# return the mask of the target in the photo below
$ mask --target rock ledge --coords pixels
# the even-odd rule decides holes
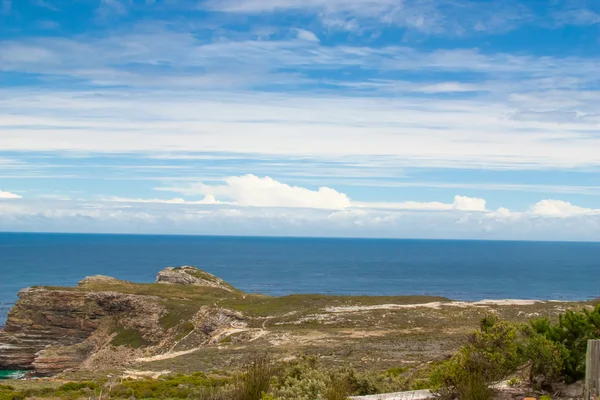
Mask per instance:
[[[213,287],[233,292],[237,290],[234,287],[221,279],[211,274],[197,268],[190,266],[184,266],[180,267],[169,267],[159,272],[156,281],[159,284],[184,285],[198,286],[203,287]]]

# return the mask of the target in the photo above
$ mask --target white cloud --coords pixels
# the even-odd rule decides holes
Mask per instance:
[[[440,238],[514,239],[545,240],[600,240],[600,213],[576,211],[561,211],[562,218],[556,218],[556,212],[545,215],[531,211],[517,213],[504,208],[491,212],[446,211],[352,208],[337,210],[306,208],[239,207],[228,204],[209,205],[177,200],[171,203],[148,201],[87,201],[79,200],[61,201],[50,199],[31,199],[17,202],[0,201],[0,225],[4,230],[24,231],[156,233],[319,236]]]
[[[205,195],[205,200],[210,197],[209,203],[214,204],[218,203],[218,199],[226,198],[231,201],[224,203],[240,206],[264,207],[306,208],[344,210],[349,208],[362,209],[418,210],[433,211],[486,211],[486,199],[455,195],[453,203],[408,201],[404,202],[369,202],[351,201],[347,195],[329,187],[321,187],[316,190],[286,184],[269,177],[260,177],[250,174],[242,176],[232,176],[223,179],[224,184],[207,184],[202,182],[182,187],[160,187],[155,190],[176,192],[188,195]],[[146,202],[176,203],[185,204],[204,204],[200,202],[190,202],[183,199],[174,199],[172,200],[147,200]],[[114,200],[127,201],[128,199],[113,198]],[[142,200],[129,199],[129,201],[145,202]]]
[[[355,207],[370,209],[388,209],[421,211],[448,211],[452,210],[463,211],[486,211],[486,200],[479,198],[474,198],[456,195],[453,203],[433,202],[425,202],[409,201],[397,203],[389,202],[352,202],[352,206]]]
[[[559,217],[563,218],[584,215],[600,215],[600,209],[594,209],[579,207],[565,201],[548,199],[549,200],[543,200],[532,206],[530,212],[533,214],[548,217]]]
[[[296,29],[298,39],[314,42],[320,42],[319,38],[313,32],[301,29]]]
[[[0,199],[21,199],[22,197],[16,194],[9,192],[0,190]]]
[[[327,187],[322,187],[315,190],[290,185],[279,182],[269,177],[259,177],[250,174],[242,176],[233,176],[224,179],[225,184],[219,185],[211,185],[202,183],[195,184],[188,187],[157,188],[157,190],[178,192],[190,195],[195,195],[199,194],[216,198],[224,197],[231,200],[238,206],[265,207],[311,208],[320,209],[343,209],[350,206],[350,200],[347,195]]]
[[[473,198],[462,196],[457,195],[454,199],[453,208],[454,209],[462,211],[486,211],[486,200],[479,198]]]
[[[503,221],[510,220],[518,218],[523,214],[515,212],[514,212],[507,208],[503,207],[502,207],[500,208],[499,208],[495,211],[486,213],[485,215],[487,219],[488,218],[494,219],[498,221]]]

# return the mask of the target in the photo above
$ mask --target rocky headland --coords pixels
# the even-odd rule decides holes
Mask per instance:
[[[299,354],[313,354],[333,362],[341,360],[354,365],[383,368],[400,363],[408,366],[437,359],[454,351],[464,338],[464,334],[477,326],[482,316],[491,311],[508,320],[523,321],[536,316],[554,316],[568,308],[591,307],[592,303],[570,303],[527,301],[482,302],[476,303],[453,302],[444,298],[418,296],[392,297],[297,295],[278,298],[244,293],[217,277],[194,267],[186,266],[161,270],[154,284],[138,284],[103,276],[87,277],[76,287],[35,287],[21,290],[17,304],[11,309],[4,331],[0,331],[0,369],[17,370],[26,369],[41,377],[68,371],[100,371],[104,370],[155,371],[172,370],[184,372],[200,369],[210,370],[234,364],[240,357],[252,352],[267,352],[283,360]]]

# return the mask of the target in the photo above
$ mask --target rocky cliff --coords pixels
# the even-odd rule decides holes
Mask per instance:
[[[37,375],[49,375],[85,364],[93,367],[94,360],[116,358],[123,362],[120,348],[127,347],[132,357],[157,354],[174,346],[182,338],[197,337],[195,343],[209,342],[213,334],[217,334],[221,328],[243,324],[243,316],[232,311],[207,306],[201,302],[193,303],[186,299],[172,299],[168,290],[160,290],[157,285],[142,285],[121,281],[109,277],[97,276],[84,279],[76,288],[57,288],[41,287],[24,289],[19,294],[19,300],[10,312],[5,328],[0,333],[0,369],[33,369]],[[190,286],[190,295],[196,287],[203,286],[212,289],[229,292],[235,289],[214,276],[192,267],[170,268],[159,273],[157,282]]]

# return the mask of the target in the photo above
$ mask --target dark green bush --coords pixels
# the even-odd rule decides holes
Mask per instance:
[[[460,398],[462,400],[489,400],[494,396],[490,387],[513,373],[526,362],[526,356],[522,346],[523,335],[520,326],[499,320],[493,316],[488,316],[482,320],[479,330],[469,335],[467,342],[455,356],[435,368],[430,377],[430,385],[432,390],[444,399]]]
[[[587,346],[587,341],[591,339],[600,339],[600,304],[591,311],[587,310],[577,311],[568,311],[564,314],[559,316],[559,322],[553,325],[547,318],[538,319],[531,322],[531,326],[535,332],[542,335],[557,346],[563,346],[559,351],[563,352],[564,360],[560,373],[565,379],[566,383],[572,383],[585,377],[585,362]]]

